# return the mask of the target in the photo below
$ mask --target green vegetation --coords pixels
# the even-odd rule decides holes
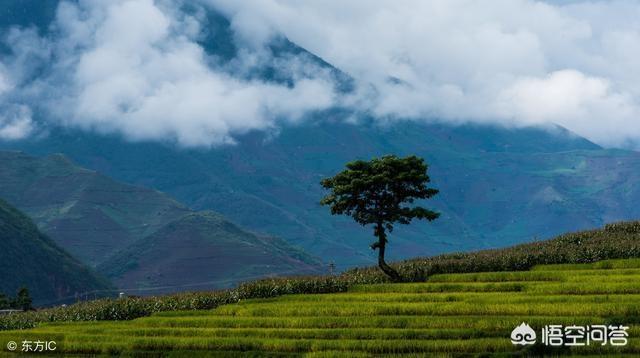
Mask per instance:
[[[338,276],[297,277],[269,279],[246,283],[235,289],[220,291],[186,293],[153,297],[135,297],[120,299],[105,299],[80,303],[64,308],[60,307],[0,317],[0,330],[28,328],[35,327],[44,322],[122,320],[129,320],[151,315],[155,313],[182,310],[207,310],[249,299],[275,297],[288,294],[309,294],[375,290],[379,292],[399,290],[409,294],[416,290],[425,293],[453,293],[457,292],[478,293],[523,292],[528,281],[547,282],[546,290],[554,290],[556,295],[579,293],[595,293],[602,287],[612,293],[628,294],[640,291],[634,284],[637,263],[633,261],[601,261],[609,259],[640,258],[640,222],[623,222],[607,225],[602,229],[566,234],[552,240],[520,245],[509,248],[439,256],[405,261],[391,264],[407,283],[399,286],[356,286],[364,284],[384,284],[390,281],[377,267],[350,270]],[[581,269],[581,275],[567,277],[562,271]],[[534,265],[551,265],[552,270],[535,268]],[[615,272],[602,272],[601,269],[615,269]],[[533,292],[539,288],[531,286],[526,289]],[[443,272],[456,274],[442,276]],[[420,284],[429,280],[429,285]]]
[[[23,287],[18,290],[18,291],[17,295],[13,303],[13,307],[16,308],[22,309],[24,311],[28,311],[33,309],[33,302],[28,289],[29,288]]]
[[[224,305],[212,310],[180,311],[184,307],[127,322],[102,322],[50,323],[31,330],[0,332],[0,345],[12,340],[58,338],[62,352],[80,354],[120,354],[124,352],[146,353],[159,352],[180,354],[216,351],[222,355],[271,354],[312,354],[316,356],[359,356],[406,354],[437,354],[448,355],[498,353],[543,354],[585,354],[640,355],[640,345],[636,337],[640,334],[640,259],[602,261],[593,264],[555,265],[536,266],[532,271],[449,274],[434,275],[424,283],[389,283],[354,285],[350,288],[330,286],[328,281],[292,289],[314,292],[345,290],[341,293],[289,295],[265,299],[237,299],[237,303]],[[524,347],[510,343],[510,331],[524,320],[539,333],[544,325],[579,325],[612,324],[629,326],[629,343],[625,346],[592,344],[587,346],[554,348],[540,344]],[[257,282],[252,291],[245,287],[244,295],[259,295]],[[576,291],[564,289],[576,283],[589,289]]]
[[[15,298],[11,298],[4,294],[0,294],[0,309],[19,309],[25,311],[33,310],[32,299],[29,292],[28,288],[24,287],[19,289]]]
[[[393,265],[403,277],[405,281],[420,282],[435,274],[446,273],[461,273],[528,270],[537,265],[590,263],[603,260],[621,258],[640,258],[640,221],[631,221],[608,224],[602,229],[563,234],[553,239],[517,245],[512,247],[465,253],[446,254],[428,258],[420,258],[402,261]],[[348,271],[350,275],[371,276],[377,273],[373,267]],[[553,266],[559,268],[563,266]]]
[[[11,294],[18,292],[17,298],[12,306],[28,309],[31,305],[31,295],[36,303],[52,300],[63,299],[71,300],[76,292],[111,289],[110,285],[107,280],[98,276],[59,247],[51,240],[40,232],[30,219],[7,203],[0,199],[0,278],[0,293]],[[28,285],[31,291],[20,290]],[[0,302],[9,301],[6,296]]]
[[[400,158],[394,155],[387,155],[380,158],[374,158],[370,161],[357,160],[346,164],[347,169],[330,178],[322,180],[321,185],[332,192],[321,200],[321,204],[330,206],[332,214],[347,215],[353,217],[354,221],[363,226],[374,224],[374,235],[378,240],[371,245],[372,250],[378,250],[378,267],[394,281],[401,281],[400,275],[385,262],[385,251],[388,241],[386,232],[392,232],[395,224],[408,224],[414,219],[425,219],[431,221],[439,217],[439,213],[417,206],[402,206],[408,204],[412,204],[417,199],[428,199],[437,194],[438,190],[426,186],[430,181],[424,160],[415,156]]]

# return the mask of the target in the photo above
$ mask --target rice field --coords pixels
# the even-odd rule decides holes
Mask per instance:
[[[31,330],[0,332],[0,342],[4,348],[9,341],[55,340],[59,352],[74,354],[145,354],[162,353],[167,356],[284,356],[353,357],[414,355],[412,356],[511,355],[569,354],[580,355],[640,356],[640,259],[603,261],[591,264],[537,266],[530,271],[433,275],[425,283],[359,285],[344,293],[324,294],[290,295],[267,299],[248,300],[207,311],[171,311],[129,321],[50,323]],[[541,342],[542,328],[547,325],[578,326],[602,325],[629,326],[627,344],[622,346],[596,343],[582,346],[549,347]],[[512,330],[523,322],[529,324],[537,334],[539,340],[533,345],[514,345],[510,338]]]

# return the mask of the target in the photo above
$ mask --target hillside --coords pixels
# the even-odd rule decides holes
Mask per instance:
[[[12,297],[20,287],[28,287],[36,304],[73,302],[76,294],[91,291],[112,289],[110,283],[104,278],[99,276],[63,250],[47,237],[40,232],[30,219],[4,201],[0,199],[0,278],[0,292]]]
[[[530,271],[436,275],[422,283],[363,285],[354,286],[346,293],[293,295],[261,300],[249,300],[204,311],[159,313],[153,316],[126,322],[101,322],[53,324],[26,331],[0,332],[0,344],[23,337],[65,336],[62,352],[77,354],[158,354],[170,351],[175,355],[196,355],[200,354],[227,356],[306,354],[325,357],[370,357],[390,354],[401,355],[533,355],[586,355],[637,356],[640,352],[636,337],[640,333],[638,307],[640,260],[606,260],[595,264],[538,266]],[[627,337],[611,338],[577,338],[585,345],[554,347],[543,343],[543,328],[548,325],[581,326],[607,325],[607,332],[618,330],[617,326],[624,325]],[[512,330],[524,322],[536,332],[533,345],[513,345]]]
[[[350,271],[337,276],[268,279],[244,284],[233,290],[185,293],[166,296],[101,300],[0,318],[0,329],[37,328],[26,330],[0,332],[0,345],[16,339],[65,336],[62,352],[72,354],[153,354],[170,351],[176,355],[218,354],[222,356],[306,355],[322,356],[439,355],[585,355],[638,356],[640,348],[635,337],[640,333],[638,304],[640,271],[640,222],[611,223],[601,229],[564,234],[554,239],[502,249],[420,258],[394,264],[409,283],[386,283],[379,271],[367,268]],[[613,331],[622,324],[628,336],[612,345],[611,335],[604,344],[597,336],[583,346],[550,347],[542,342],[543,330],[548,325],[605,327]],[[514,345],[512,331],[525,321],[537,334],[534,345]]]
[[[553,239],[518,245],[506,248],[426,257],[391,263],[400,274],[406,283],[424,283],[442,274],[462,274],[485,273],[487,277],[502,272],[517,271],[505,275],[516,278],[528,275],[524,272],[540,265],[551,265],[558,270],[578,264],[600,268],[617,268],[628,264],[630,268],[636,268],[640,255],[640,221],[610,223],[601,229],[563,234]],[[212,291],[205,291],[195,287],[189,292],[143,297],[137,296],[120,299],[106,299],[83,302],[67,307],[57,307],[19,315],[0,317],[0,330],[32,328],[44,322],[69,321],[130,320],[161,312],[174,311],[210,310],[223,305],[232,304],[252,299],[271,298],[284,295],[303,294],[335,293],[348,291],[356,286],[389,283],[388,277],[376,267],[362,267],[346,271],[338,275],[297,276],[277,277],[246,282],[232,289]],[[630,292],[637,289],[636,285],[629,288]],[[610,262],[606,260],[617,260],[624,263]]]
[[[80,260],[92,266],[99,264],[108,256],[130,245],[139,239],[153,232],[165,224],[192,211],[165,195],[150,189],[119,183],[96,172],[79,167],[62,155],[56,154],[38,158],[23,153],[1,151],[0,156],[0,196],[28,214],[46,234]]]
[[[337,123],[308,124],[284,129],[272,139],[256,133],[243,136],[235,146],[210,149],[186,150],[155,143],[130,143],[115,137],[96,136],[75,131],[56,131],[47,139],[7,143],[3,147],[18,148],[34,153],[62,152],[83,165],[124,181],[158,189],[199,210],[215,210],[243,227],[282,238],[327,261],[336,261],[341,268],[374,263],[375,255],[368,247],[372,239],[370,230],[364,229],[347,218],[334,217],[317,203],[323,195],[319,182],[322,178],[335,174],[350,160],[389,153],[418,155],[427,158],[433,185],[441,191],[428,205],[443,213],[434,223],[415,223],[408,227],[399,226],[390,238],[393,242],[388,253],[392,259],[505,246],[554,236],[563,232],[597,227],[606,222],[640,217],[640,189],[633,184],[640,179],[640,154],[632,151],[603,149],[564,130],[547,131],[543,129],[504,129],[495,127],[422,124],[408,122],[386,127]]]
[[[318,273],[321,265],[319,261],[279,239],[260,237],[239,228],[214,212],[195,212],[160,192],[142,187],[120,183],[98,173],[75,165],[63,155],[57,154],[44,157],[35,157],[19,152],[0,151],[0,195],[24,211],[60,246],[85,263],[96,267],[107,276],[123,291],[139,294],[149,294],[199,288],[226,287],[241,281],[273,275]]]
[[[211,211],[188,214],[166,225],[152,234],[136,242],[98,266],[98,270],[111,278],[120,288],[139,287],[141,290],[130,290],[131,293],[153,294],[189,290],[197,290],[212,287],[230,287],[238,282],[273,275],[316,274],[321,273],[319,261],[302,252],[298,252],[280,239],[260,237],[243,230]]]

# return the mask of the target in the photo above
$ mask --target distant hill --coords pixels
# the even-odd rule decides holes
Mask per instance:
[[[64,251],[45,235],[41,233],[28,217],[0,198],[0,278],[0,293],[13,296],[20,287],[25,286],[29,289],[36,304],[73,302],[75,294],[91,291],[112,290],[110,283]]]
[[[41,229],[62,247],[84,262],[94,266],[100,263],[110,255],[158,229],[166,223],[192,211],[165,195],[153,190],[117,182],[95,172],[75,165],[62,155],[56,154],[40,158],[17,152],[0,152],[0,196],[21,209],[34,219]]]
[[[319,273],[320,261],[276,238],[260,237],[241,229],[213,212],[195,212],[160,192],[115,181],[96,172],[77,166],[61,154],[35,157],[19,152],[0,151],[0,195],[27,213],[59,245],[87,264],[95,266],[121,288],[143,289],[136,293],[155,293],[197,288],[225,287],[244,280],[272,275]],[[163,290],[148,290],[152,287],[170,287]]]
[[[327,261],[334,261],[341,267],[364,265],[376,262],[368,245],[372,241],[371,231],[343,218],[333,216],[317,202],[324,195],[318,181],[339,171],[350,160],[391,153],[400,155],[415,154],[427,158],[434,186],[441,191],[428,205],[442,212],[441,218],[431,223],[416,223],[407,227],[399,226],[390,237],[389,257],[393,260],[451,252],[506,246],[532,240],[548,238],[563,232],[599,227],[606,222],[640,218],[640,187],[634,184],[640,181],[640,154],[632,151],[604,149],[561,128],[544,129],[536,128],[509,129],[487,126],[459,126],[406,122],[385,126],[371,124],[353,125],[321,117],[318,122],[285,128],[275,137],[253,132],[240,138],[237,145],[221,148],[189,150],[158,143],[131,143],[114,136],[95,135],[69,130],[54,130],[48,138],[1,144],[5,148],[18,148],[37,154],[63,152],[82,165],[99,171],[120,180],[161,190],[197,210],[215,210],[244,228],[281,238]]]
[[[296,251],[281,239],[260,237],[243,230],[213,212],[201,212],[186,215],[166,225],[154,233],[130,246],[99,266],[98,270],[111,277],[121,287],[140,287],[140,291],[131,291],[144,293],[147,289],[154,294],[171,291],[186,290],[196,290],[212,286],[221,287],[228,287],[239,281],[262,277],[266,274],[273,275],[284,274],[288,275],[320,273],[318,261],[305,253]],[[153,287],[168,286],[157,290]]]

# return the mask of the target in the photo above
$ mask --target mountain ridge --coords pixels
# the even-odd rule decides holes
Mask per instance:
[[[207,281],[213,283],[224,279],[226,286],[245,280],[245,276],[255,276],[257,271],[242,274],[243,267],[252,268],[260,262],[271,262],[260,273],[264,275],[276,275],[297,269],[302,273],[318,273],[321,269],[320,261],[279,239],[262,237],[246,231],[229,222],[219,214],[208,211],[194,211],[159,191],[118,182],[95,171],[78,166],[62,154],[34,157],[21,152],[0,151],[0,194],[27,212],[58,245],[69,250],[82,261],[97,268],[99,272],[110,278],[121,288],[140,289],[152,286],[183,285]],[[183,274],[177,276],[168,274],[161,262],[170,263],[180,257],[185,265],[190,264],[194,272],[184,272],[179,265],[174,270]],[[227,258],[237,274],[227,275],[224,270],[206,269]],[[193,262],[203,251],[221,252],[222,256],[211,256],[209,262],[200,260],[194,267]],[[140,271],[155,277],[151,281],[142,276],[134,281],[121,277],[123,273],[134,275]],[[180,226],[183,235],[177,237],[166,230],[176,225]],[[147,271],[149,267],[155,267],[166,274],[158,275]],[[163,253],[146,257],[139,253],[150,251]],[[144,261],[148,267],[131,265],[138,261]],[[254,242],[256,247],[242,247],[246,242]],[[167,250],[163,243],[174,246],[175,250]],[[252,257],[252,262],[241,259],[248,255]],[[191,239],[192,245],[183,244]]]
[[[125,247],[135,241],[137,237],[148,234],[149,229],[163,225],[166,220],[182,213],[188,213],[189,209],[163,194],[153,190],[119,183],[96,172],[75,165],[61,154],[53,154],[39,159],[20,152],[0,152],[0,180],[3,184],[0,188],[0,195],[22,209],[35,219],[39,226],[63,247],[68,247],[73,255],[92,265],[98,264],[103,256],[110,254],[114,249]],[[92,245],[88,246],[85,238],[88,234],[92,236]],[[96,225],[103,230],[95,231]]]
[[[116,136],[101,136],[65,129],[54,130],[48,138],[0,144],[0,147],[20,148],[34,154],[63,152],[85,167],[95,169],[119,180],[157,189],[167,193],[197,210],[214,209],[241,226],[261,234],[277,236],[328,262],[334,261],[342,268],[375,262],[375,256],[367,249],[372,239],[370,230],[351,223],[348,218],[333,217],[317,203],[323,193],[318,183],[322,178],[335,174],[347,161],[392,153],[400,155],[416,154],[426,158],[434,184],[442,193],[425,204],[443,212],[442,218],[430,224],[416,223],[408,227],[399,227],[391,236],[390,259],[400,259],[415,255],[431,255],[446,252],[498,247],[556,235],[561,232],[597,227],[606,221],[632,219],[640,214],[631,203],[640,195],[632,186],[623,192],[614,182],[632,183],[637,176],[632,169],[640,166],[637,153],[624,150],[604,149],[561,128],[507,128],[473,125],[454,126],[434,123],[400,122],[381,127],[373,122],[356,125],[342,122],[342,117],[320,118],[313,122],[283,128],[277,136],[255,132],[239,137],[237,145],[207,149],[184,149],[161,143],[129,142]],[[609,190],[608,196],[597,195],[597,190]],[[518,218],[531,218],[527,224]]]
[[[97,274],[67,253],[46,236],[41,233],[28,217],[10,205],[0,198],[0,241],[2,245],[0,252],[0,292],[11,296],[21,287],[28,287],[36,304],[45,304],[54,302],[63,303],[74,302],[75,295],[91,291],[110,291],[113,287],[105,278]]]
[[[140,287],[130,292],[150,290],[155,294],[170,292],[182,289],[196,289],[200,287],[209,287],[214,284],[218,287],[230,287],[235,283],[253,278],[265,277],[265,273],[275,276],[285,274],[292,275],[321,273],[320,262],[301,251],[294,251],[281,240],[273,238],[263,238],[244,231],[218,214],[210,211],[189,213],[169,223],[156,232],[138,241],[134,244],[111,257],[98,267],[98,271],[110,277],[122,287]],[[189,275],[191,281],[184,283],[184,275]]]

